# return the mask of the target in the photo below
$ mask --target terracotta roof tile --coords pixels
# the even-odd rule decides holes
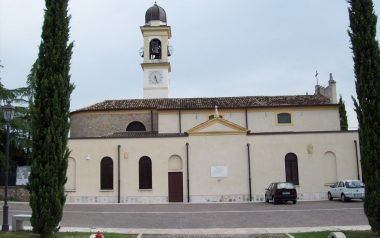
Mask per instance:
[[[328,98],[320,95],[296,95],[294,96],[256,96],[234,97],[203,98],[171,98],[149,99],[138,99],[116,100],[107,100],[75,111],[73,112],[99,111],[122,110],[147,109],[167,110],[190,109],[213,109],[216,105],[219,108],[247,108],[270,107],[297,106],[326,105],[331,105],[331,104]]]

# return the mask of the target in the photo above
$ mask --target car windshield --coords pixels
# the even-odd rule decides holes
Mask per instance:
[[[345,182],[346,187],[349,188],[364,188],[365,186],[363,182],[359,181],[349,181]]]
[[[279,183],[277,186],[278,189],[293,189],[296,187],[291,183]]]

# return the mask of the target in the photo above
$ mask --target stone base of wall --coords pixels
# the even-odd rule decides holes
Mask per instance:
[[[230,202],[234,203],[245,202],[249,202],[249,194],[238,194],[236,195],[206,196],[190,196],[190,203],[207,203]],[[120,201],[121,203],[132,204],[157,204],[168,203],[168,196],[121,196]],[[73,196],[68,193],[66,203],[112,203],[117,203],[117,196]],[[8,201],[29,202],[29,193],[24,186],[12,186],[8,188]],[[298,201],[312,201],[327,200],[327,194],[323,192],[324,193],[298,193]],[[264,194],[252,194],[252,202],[265,202]],[[4,187],[0,187],[0,200],[4,200]],[[183,202],[187,204],[187,196],[184,196]]]
[[[298,195],[298,199],[301,201],[313,201],[326,200],[328,199],[326,191],[322,193],[299,193]]]
[[[127,196],[125,197],[121,197],[120,202],[121,200],[121,203],[140,204],[155,204],[168,203],[168,197],[166,196],[160,196],[150,197],[152,196],[146,197],[148,196],[142,197],[137,197]]]
[[[8,189],[8,201],[29,202],[29,191],[23,186],[9,186]],[[4,188],[2,185],[0,188],[0,200],[4,200]]]
[[[249,202],[249,194],[235,194],[233,195],[209,196],[190,196],[190,203],[229,203],[227,202],[236,203]],[[163,204],[168,203],[168,196],[120,196],[120,203],[129,204]],[[66,203],[117,203],[117,196],[75,196],[68,194],[67,198]],[[327,200],[327,193],[298,193],[298,201],[314,201]],[[252,202],[265,202],[265,198],[264,194],[252,194]],[[187,204],[187,196],[184,196],[183,202]]]
[[[265,202],[265,194],[253,194],[252,198],[252,202]]]
[[[236,194],[238,195],[232,194],[234,195],[230,195],[210,196],[190,196],[190,202],[193,203],[215,203],[222,202],[220,203],[230,202],[237,203],[244,202],[248,202],[249,200],[249,195],[247,194]]]
[[[72,196],[68,195],[66,201],[66,203],[99,203],[97,204],[106,203],[118,203],[117,199],[119,199],[115,196]],[[130,196],[121,196],[120,199],[120,203],[131,204],[157,204],[168,203],[168,197],[163,197],[159,196],[153,197],[149,196],[142,196],[138,197]]]
[[[321,193],[317,193],[317,192],[315,193],[298,193],[298,197],[297,200],[300,201],[316,201],[327,200],[327,193],[323,192]],[[252,202],[265,202],[265,194],[254,194],[252,197]]]

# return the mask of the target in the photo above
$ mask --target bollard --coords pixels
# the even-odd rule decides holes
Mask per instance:
[[[328,238],[345,238],[347,237],[343,234],[345,233],[339,232],[333,232],[329,234]]]
[[[99,231],[98,231],[95,236],[95,238],[103,238],[103,236],[101,232]]]

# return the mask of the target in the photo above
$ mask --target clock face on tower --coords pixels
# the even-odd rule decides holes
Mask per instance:
[[[152,71],[151,73],[150,71],[149,78],[149,83],[152,84],[161,84],[163,79],[163,73],[159,71]]]

